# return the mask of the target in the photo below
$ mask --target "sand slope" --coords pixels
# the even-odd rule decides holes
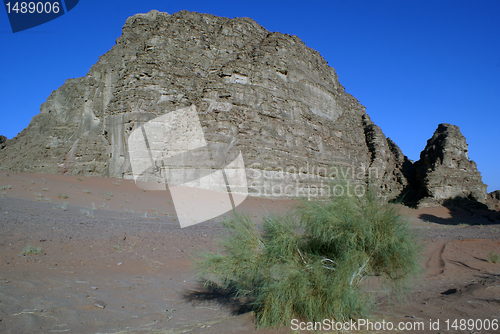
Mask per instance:
[[[267,330],[255,331],[252,314],[234,315],[231,309],[216,303],[192,303],[182,297],[198,287],[193,270],[193,258],[199,250],[216,250],[216,239],[225,232],[217,219],[183,229],[179,227],[168,191],[143,191],[127,180],[0,172],[0,217],[0,333],[151,333],[264,333],[277,331]],[[500,264],[488,263],[486,258],[491,250],[500,253],[500,225],[485,218],[443,208],[413,210],[404,208],[403,213],[408,216],[412,227],[425,245],[421,275],[412,280],[407,300],[399,303],[387,297],[383,289],[377,286],[377,306],[372,319],[398,322],[440,320],[441,324],[447,319],[500,319]],[[283,211],[294,202],[248,198],[237,210],[251,214],[256,221],[267,211]],[[28,245],[42,248],[42,254],[21,256],[22,249]],[[278,332],[291,332],[288,327]],[[428,333],[426,329],[412,333]],[[65,211],[61,206],[67,202]]]

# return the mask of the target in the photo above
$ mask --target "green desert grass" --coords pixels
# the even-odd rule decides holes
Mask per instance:
[[[492,251],[488,254],[487,261],[488,263],[492,263],[496,264],[500,262],[500,255]]]
[[[315,200],[302,202],[298,208],[286,215],[270,214],[263,219],[262,227],[257,227],[248,216],[236,215],[231,219],[222,222],[229,231],[229,235],[221,244],[222,253],[204,253],[197,262],[198,276],[208,291],[229,293],[255,312],[257,328],[289,326],[291,319],[306,319],[313,322],[331,318],[341,321],[365,317],[374,297],[360,289],[363,279],[369,276],[381,276],[395,293],[401,291],[410,276],[418,271],[420,247],[405,221],[396,210],[395,206],[381,201],[370,191],[364,197],[346,196],[334,196],[325,201]]]
[[[37,255],[42,253],[42,248],[38,247],[30,246],[32,245],[28,245],[22,249],[22,251],[21,255],[26,256],[30,255],[32,254]]]
[[[67,206],[68,204],[69,203],[65,202],[62,204],[54,206],[54,210],[55,209],[63,211],[66,211],[67,210]]]
[[[58,198],[63,199],[67,199],[69,196],[66,194],[62,193],[58,193]]]

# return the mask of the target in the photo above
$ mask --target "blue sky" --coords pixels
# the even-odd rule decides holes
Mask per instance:
[[[46,24],[18,33],[12,33],[5,9],[0,9],[0,115],[0,134],[11,138],[28,125],[32,117],[39,113],[39,107],[66,79],[85,76],[92,65],[113,46],[127,17],[154,9],[169,13],[188,10],[228,17],[250,17],[270,31],[277,31],[298,36],[310,47],[318,51],[336,70],[342,85],[365,106],[372,120],[381,127],[387,137],[391,137],[411,160],[416,160],[439,123],[450,123],[459,126],[469,145],[469,155],[477,164],[489,191],[500,189],[500,177],[497,172],[500,165],[499,143],[500,105],[497,100],[500,95],[500,0],[462,1],[457,0],[449,1],[365,1],[351,0],[311,1],[168,1],[80,0],[79,4],[68,13]]]

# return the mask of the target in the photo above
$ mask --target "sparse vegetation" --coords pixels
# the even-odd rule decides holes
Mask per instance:
[[[0,187],[0,191],[1,190],[11,189],[12,187],[10,184],[9,185],[5,185]]]
[[[22,249],[22,251],[21,255],[26,256],[30,255],[32,254],[37,255],[42,253],[42,248],[38,247],[30,246],[32,245],[28,245]]]
[[[60,205],[57,205],[53,208],[55,209],[63,211],[66,211],[67,210],[67,206],[68,204],[69,203],[65,202],[64,203]]]
[[[241,302],[247,304],[255,313],[258,327],[279,327],[288,325],[293,317],[315,321],[335,318],[338,322],[357,318],[365,314],[371,296],[359,290],[364,278],[368,276],[381,276],[396,291],[403,286],[407,278],[418,270],[418,259],[419,247],[404,221],[393,205],[381,203],[375,195],[369,192],[364,197],[336,196],[324,201],[305,201],[293,212],[285,216],[269,215],[263,219],[262,231],[246,216],[238,215],[222,223],[231,233],[222,244],[223,253],[206,253],[198,262],[199,276],[208,290],[230,293]]]
[[[58,193],[58,198],[63,199],[67,199],[68,197],[68,195],[63,193]]]
[[[488,254],[487,261],[488,263],[492,263],[496,264],[500,262],[500,255],[492,251]]]
[[[113,197],[113,193],[111,192],[106,192],[108,193],[104,193],[104,195],[106,199],[107,200],[111,200],[111,197]]]
[[[49,191],[49,189],[47,188],[42,188],[42,191]]]
[[[76,180],[80,181],[84,181],[84,179],[80,177]]]
[[[86,194],[91,194],[91,191],[86,189],[82,192],[88,193]]]
[[[83,215],[88,216],[86,217],[92,218],[94,217],[93,212],[94,211],[94,207],[90,209],[80,209],[80,213]]]

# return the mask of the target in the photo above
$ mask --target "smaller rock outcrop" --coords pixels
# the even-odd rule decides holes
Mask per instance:
[[[490,209],[491,210],[500,211],[500,190],[496,190],[488,194],[487,204]]]
[[[470,160],[468,156],[468,146],[464,137],[457,126],[448,124],[440,124],[431,139],[429,139],[425,148],[421,153],[420,158],[414,165],[416,189],[418,198],[420,199],[419,206],[430,206],[442,204],[447,200],[457,198],[463,198],[482,203],[485,203],[487,198],[487,187],[482,181],[480,173],[475,162]]]
[[[500,190],[495,190],[497,191],[494,191],[490,193],[489,194],[489,195],[492,199],[496,201],[500,201]]]
[[[7,139],[8,141],[7,137],[6,137],[2,135],[0,135],[0,149],[3,149],[6,145]]]

